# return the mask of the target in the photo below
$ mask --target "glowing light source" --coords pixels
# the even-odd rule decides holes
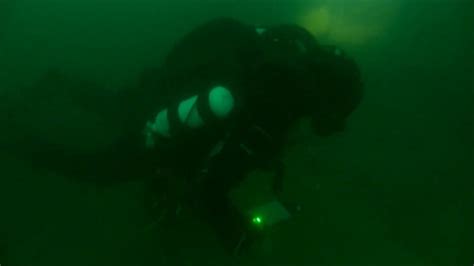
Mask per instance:
[[[255,216],[252,218],[252,222],[254,225],[258,225],[258,226],[262,225],[263,221],[262,217],[260,216]]]

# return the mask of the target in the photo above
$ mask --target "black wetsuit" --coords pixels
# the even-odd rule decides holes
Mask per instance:
[[[226,199],[227,193],[253,169],[263,167],[275,171],[275,192],[281,189],[282,165],[278,160],[289,129],[300,117],[307,115],[315,117],[329,125],[339,124],[330,120],[335,117],[343,121],[361,99],[358,87],[347,86],[358,82],[358,71],[353,71],[352,62],[337,60],[337,64],[332,64],[333,55],[324,51],[312,36],[304,29],[295,25],[271,26],[260,32],[255,26],[245,24],[233,19],[216,19],[197,27],[177,42],[159,67],[145,71],[138,88],[124,90],[114,96],[109,96],[110,119],[121,125],[122,138],[106,150],[83,153],[69,150],[62,146],[55,146],[38,136],[25,136],[28,142],[26,149],[18,149],[18,145],[10,145],[12,150],[49,170],[61,171],[65,175],[76,176],[105,184],[119,180],[147,177],[155,178],[157,170],[171,169],[170,173],[184,177],[193,184],[192,197],[199,198],[203,212],[210,222],[217,222],[222,232],[229,232],[234,215]],[[154,118],[161,109],[171,108],[189,97],[203,93],[216,85],[225,86],[235,99],[235,106],[230,116],[223,120],[209,119],[202,128],[195,130],[181,130],[157,149],[145,149],[143,131],[147,122]],[[209,158],[209,151],[223,139],[224,147],[215,157]],[[334,80],[341,81],[333,84],[339,86],[337,90],[330,90]],[[344,99],[340,104],[333,104],[331,99]],[[229,222],[224,224],[218,219],[213,219],[217,215]],[[342,75],[336,70],[346,68],[350,69]],[[203,169],[207,170],[203,179],[201,174]],[[334,117],[331,112],[341,113]]]
[[[228,88],[235,99],[235,107],[230,117],[221,121],[212,120],[207,122],[202,129],[186,131],[170,139],[164,139],[165,143],[156,155],[156,167],[173,168],[173,174],[179,173],[189,179],[192,184],[192,197],[198,199],[203,214],[225,237],[235,242],[241,222],[227,200],[227,193],[234,187],[254,168],[267,168],[275,173],[275,193],[281,190],[283,167],[278,159],[290,126],[299,118],[308,114],[313,102],[305,98],[305,92],[313,86],[314,78],[307,60],[319,51],[319,47],[310,34],[300,27],[291,25],[268,28],[261,35],[255,26],[247,25],[235,20],[223,18],[214,20],[196,28],[179,41],[169,53],[163,65],[155,71],[148,72],[144,79],[142,90],[147,97],[138,97],[142,104],[133,104],[144,108],[134,111],[133,128],[141,128],[161,110],[174,106],[182,100],[218,85]],[[209,159],[208,154],[215,144],[225,139],[222,151],[216,156]],[[203,178],[201,174],[204,168],[206,173]]]
[[[246,138],[248,134],[254,134],[253,126],[261,129],[266,137],[254,142],[257,157],[263,160],[276,158],[285,140],[289,127],[300,117],[310,112],[312,102],[306,102],[304,91],[311,87],[312,74],[308,74],[310,70],[306,66],[304,60],[312,55],[300,55],[296,42],[313,52],[318,48],[315,40],[302,28],[295,26],[288,26],[274,34],[271,27],[267,29],[268,33],[259,34],[255,26],[247,25],[232,19],[223,18],[211,21],[196,28],[177,43],[167,56],[163,65],[155,71],[148,72],[144,78],[142,90],[145,96],[137,97],[137,103],[129,102],[124,106],[138,106],[140,110],[133,110],[133,115],[130,119],[133,130],[140,129],[162,109],[171,107],[185,99],[219,85],[228,88],[235,99],[235,106],[230,118],[220,121],[208,121],[202,129],[185,132],[178,137],[169,140],[173,148],[159,153],[160,161],[181,168],[185,165],[194,163],[206,156],[212,147],[229,133],[233,137],[231,141],[238,141],[239,137]],[[238,160],[232,168],[240,168]]]

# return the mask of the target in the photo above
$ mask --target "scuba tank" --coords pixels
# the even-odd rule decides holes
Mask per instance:
[[[154,118],[146,123],[144,135],[145,135],[145,144],[147,148],[155,148],[159,139],[166,139],[170,140],[178,137],[184,132],[188,132],[202,128],[216,121],[224,120],[229,117],[234,108],[235,100],[229,89],[223,86],[216,86],[201,94],[190,97],[172,106],[165,108],[158,112]]]

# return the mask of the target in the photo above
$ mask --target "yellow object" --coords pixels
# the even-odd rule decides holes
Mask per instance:
[[[300,24],[313,34],[316,36],[321,36],[325,35],[329,31],[330,23],[330,14],[326,6],[320,8],[316,8],[303,15],[300,20]]]
[[[319,5],[308,6],[297,18],[297,23],[308,30],[318,38],[324,42],[336,43],[340,45],[361,45],[371,41],[374,41],[385,34],[388,27],[393,20],[399,9],[398,1],[355,0],[351,1],[328,1]]]

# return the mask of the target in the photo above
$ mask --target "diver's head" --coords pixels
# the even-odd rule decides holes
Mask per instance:
[[[346,55],[343,50],[334,46],[323,46],[305,29],[296,25],[280,25],[268,29],[261,36],[264,46],[264,61],[274,73],[283,68],[287,83],[286,86],[290,86],[295,93],[293,97],[289,96],[286,100],[296,104],[303,115],[311,115],[313,126],[316,135],[326,136],[344,130],[346,120],[360,103],[363,95],[363,86],[359,69],[355,61]]]
[[[313,58],[312,67],[314,71],[312,76],[314,87],[307,89],[308,108],[307,111],[311,116],[313,129],[316,134],[322,136],[328,136],[343,131],[345,127],[346,121],[349,116],[361,102],[363,94],[363,85],[359,68],[355,61],[349,57],[339,48],[332,46],[323,46]]]

